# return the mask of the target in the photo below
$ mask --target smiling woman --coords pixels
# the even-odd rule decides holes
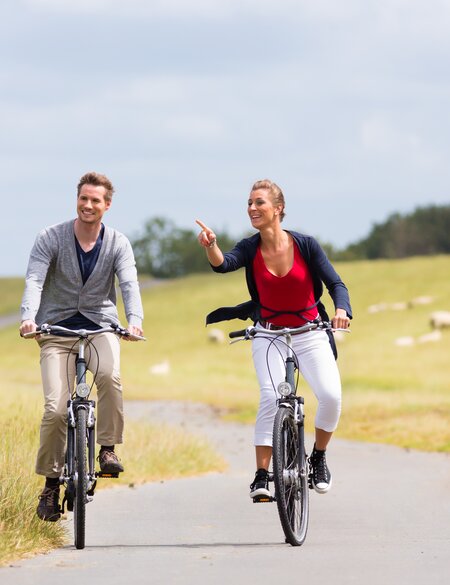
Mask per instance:
[[[207,257],[214,271],[224,273],[244,267],[251,300],[233,308],[220,308],[207,315],[207,324],[234,318],[252,318],[255,323],[267,328],[297,327],[315,319],[330,320],[320,299],[325,284],[334,302],[335,314],[332,322],[334,328],[348,328],[352,315],[347,289],[315,239],[293,231],[283,230],[280,225],[285,215],[285,201],[281,189],[274,183],[266,179],[255,183],[251,189],[248,201],[248,213],[252,226],[258,233],[237,243],[231,251],[225,254],[220,250],[215,233],[201,221],[196,220],[202,230],[198,236],[199,244],[205,248]],[[323,331],[303,334],[294,338],[293,348],[298,360],[299,369],[317,397],[318,407],[315,422],[315,446],[310,459],[314,489],[323,494],[331,488],[331,475],[325,460],[325,450],[338,423],[341,406],[341,382],[335,359],[337,355],[333,337]],[[265,338],[254,338],[253,343],[253,360],[260,386],[260,404],[255,428],[256,474],[249,496],[269,496],[268,483],[268,470],[272,455],[272,432],[278,395],[275,389],[285,376],[283,353]]]
[[[285,201],[284,196],[280,188],[274,182],[267,180],[262,180],[257,182],[253,185],[248,204],[248,212],[253,225],[256,227],[253,222],[258,220],[258,218],[265,206],[267,207],[266,202],[263,195],[261,194],[266,193],[271,201],[272,205],[278,209],[277,214],[279,214],[280,222],[282,222],[285,216],[284,207],[285,209]]]

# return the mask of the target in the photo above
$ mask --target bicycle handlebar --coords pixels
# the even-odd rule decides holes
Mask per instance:
[[[334,331],[342,331],[349,332],[349,329],[334,328],[330,322],[317,320],[309,322],[302,326],[290,328],[291,327],[286,327],[279,329],[269,329],[261,327],[250,326],[243,330],[233,331],[228,334],[231,339],[241,338],[243,340],[253,339],[256,335],[261,334],[276,336],[285,335],[295,335],[304,333],[315,330]]]
[[[45,324],[43,324],[34,331],[23,334],[23,338],[33,338],[39,335],[54,335],[62,337],[67,337],[88,338],[103,333],[109,332],[114,333],[122,337],[126,337],[133,340],[146,340],[146,338],[131,333],[126,329],[118,325],[112,325],[95,330],[90,330],[82,329],[72,330],[61,326]]]
[[[229,332],[229,336],[232,340],[234,338],[245,337],[247,333],[247,329],[242,329],[244,330],[240,330]]]

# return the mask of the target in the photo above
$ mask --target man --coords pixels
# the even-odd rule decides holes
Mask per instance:
[[[106,176],[91,171],[80,179],[77,192],[77,218],[45,229],[40,232],[31,251],[22,301],[20,335],[35,331],[38,324],[48,323],[74,329],[94,330],[119,321],[116,304],[115,277],[120,286],[130,333],[142,335],[143,312],[133,252],[128,239],[122,234],[102,223],[103,216],[111,205],[114,188]],[[45,486],[39,497],[37,515],[41,520],[54,521],[60,519],[59,502],[59,479],[64,462],[66,426],[67,380],[73,383],[75,375],[75,358],[72,339],[49,336],[38,337],[41,354],[41,372],[45,403],[40,432],[40,443],[36,464],[36,473],[45,476]],[[88,352],[88,370],[97,373],[98,410],[97,441],[100,445],[99,461],[102,472],[122,472],[124,469],[114,451],[114,445],[122,443],[123,423],[123,403],[120,376],[120,349],[118,337],[112,333],[103,333],[95,337],[92,342],[97,351]]]

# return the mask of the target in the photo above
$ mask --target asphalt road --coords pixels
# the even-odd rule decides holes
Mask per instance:
[[[208,437],[229,462],[229,468],[225,473],[98,492],[88,508],[86,548],[79,552],[70,545],[49,554],[22,561],[0,570],[0,583],[57,585],[84,582],[119,584],[255,584],[290,581],[312,585],[338,584],[391,585],[441,585],[448,582],[450,571],[450,459],[448,455],[418,453],[381,445],[366,445],[340,440],[334,440],[328,457],[334,480],[332,491],[325,495],[311,494],[311,517],[307,540],[301,548],[285,545],[275,504],[253,504],[248,496],[248,487],[254,472],[252,429],[241,425],[221,423],[207,407],[200,405],[169,405],[165,403],[127,404],[127,416],[169,421]],[[67,523],[71,531],[71,514]]]

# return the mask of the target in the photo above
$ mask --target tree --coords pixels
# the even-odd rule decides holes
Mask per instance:
[[[142,231],[132,242],[138,271],[144,274],[149,274],[158,278],[172,278],[195,272],[202,272],[210,270],[204,251],[197,242],[197,233],[192,230],[178,228],[172,220],[161,217],[155,217],[146,221]],[[226,233],[216,233],[221,246],[225,250],[230,249],[234,243]]]
[[[351,259],[400,258],[418,255],[430,255],[442,253],[450,253],[450,205],[444,206],[433,206],[418,208],[412,213],[405,215],[397,213],[393,214],[383,223],[374,225],[366,238],[350,245],[338,255],[340,259]]]

